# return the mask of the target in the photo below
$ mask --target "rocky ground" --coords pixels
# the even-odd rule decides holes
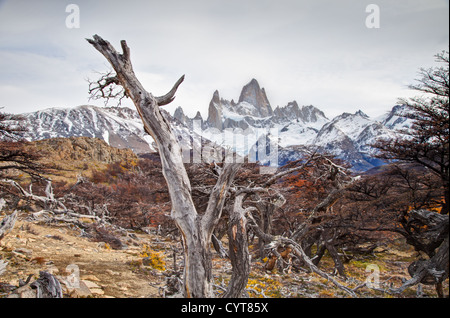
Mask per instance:
[[[127,247],[119,250],[113,249],[108,243],[93,241],[84,237],[80,237],[79,229],[72,229],[64,224],[60,226],[48,226],[33,222],[19,220],[12,231],[1,241],[0,252],[1,258],[9,263],[6,271],[0,278],[0,282],[15,286],[19,286],[19,279],[25,281],[29,275],[33,275],[33,279],[39,277],[39,271],[47,271],[55,275],[61,282],[66,297],[160,297],[159,288],[164,285],[165,278],[162,271],[143,265],[145,246],[164,249],[165,243],[159,241],[155,236],[144,234],[135,234],[126,241]],[[77,279],[79,279],[79,288],[74,288]]]
[[[20,215],[13,229],[0,243],[0,261],[8,262],[6,270],[0,277],[0,297],[25,297],[30,295],[26,284],[20,291],[16,288],[28,279],[29,283],[37,279],[40,271],[47,271],[56,276],[61,283],[64,297],[123,298],[136,298],[147,297],[156,298],[174,296],[170,286],[176,285],[177,280],[172,274],[181,268],[183,262],[180,243],[168,237],[163,237],[154,233],[134,232],[121,233],[120,239],[123,244],[122,249],[114,249],[110,243],[85,237],[79,227],[64,223],[49,225],[37,220],[32,220],[25,215]],[[362,287],[357,289],[358,297],[437,297],[433,286],[426,286],[410,288],[400,295],[393,295],[383,292],[391,286],[399,287],[403,279],[408,279],[407,267],[415,255],[414,251],[407,249],[400,243],[381,248],[375,255],[355,257],[346,264],[347,279],[337,278],[340,283],[354,289],[370,277],[378,279],[377,289]],[[254,259],[247,289],[249,297],[284,297],[323,298],[350,297],[347,293],[316,274],[304,271],[284,273],[264,271],[264,260]],[[231,273],[231,266],[228,261],[216,255],[213,260],[214,286],[217,294],[221,293],[228,281]],[[329,273],[333,270],[332,260],[326,257],[320,264],[321,269]],[[448,293],[448,279],[444,285],[444,294]]]

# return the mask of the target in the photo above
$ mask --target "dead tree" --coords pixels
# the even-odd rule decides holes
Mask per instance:
[[[449,274],[449,216],[422,209],[423,210],[414,210],[410,212],[411,221],[420,222],[423,226],[427,226],[428,230],[422,233],[421,239],[429,244],[438,245],[437,251],[428,259],[421,259],[410,264],[408,270],[412,278],[407,281],[400,287],[392,290],[393,293],[401,293],[407,288],[415,285],[421,283],[429,285],[435,285],[438,296],[443,297],[442,283],[448,278]]]
[[[296,257],[307,264],[310,269],[314,272],[330,281],[339,288],[346,292],[352,297],[357,297],[357,295],[349,288],[341,284],[335,279],[330,275],[324,272],[318,268],[303,250],[300,244],[293,240],[289,238],[282,236],[274,236],[263,232],[259,227],[257,223],[249,212],[248,217],[252,226],[252,227],[265,242],[267,247],[269,247],[274,250],[280,247],[286,250],[292,251],[295,256]]]
[[[233,269],[232,277],[224,297],[241,297],[248,280],[250,269],[250,259],[247,238],[247,224],[256,234],[264,250],[269,250],[271,255],[268,266],[274,268],[276,264],[289,267],[292,259],[291,252],[300,251],[287,244],[283,244],[287,241],[274,238],[271,232],[273,213],[286,202],[282,193],[271,186],[284,177],[288,176],[308,168],[311,163],[322,165],[327,171],[332,169],[337,183],[338,174],[344,175],[343,167],[338,165],[323,155],[306,151],[307,157],[298,165],[282,169],[265,180],[250,183],[235,192],[233,207],[229,209],[230,218],[228,228],[229,254]],[[330,193],[327,198],[317,205],[311,214],[311,218],[316,213],[321,212],[329,208],[342,196],[345,189],[355,178],[344,178],[347,180],[339,180],[338,189]],[[327,248],[333,252],[334,259],[340,260],[337,251],[331,244]],[[303,260],[309,265],[306,254],[296,253],[297,257]],[[324,277],[328,276],[311,263],[314,269]],[[343,264],[336,261],[337,266],[343,274]],[[299,235],[303,233],[301,229],[293,234]],[[310,224],[304,224],[303,231]],[[259,216],[257,221],[255,215]]]
[[[42,205],[44,209],[55,211],[59,211],[62,213],[67,212],[67,209],[61,201],[61,200],[55,198],[52,185],[51,180],[46,180],[47,182],[45,190],[45,196],[41,196],[33,194],[32,183],[30,185],[28,191],[23,188],[19,183],[13,180],[7,179],[0,179],[0,183],[9,184],[17,190],[20,196],[23,196],[24,198],[32,200]]]
[[[229,252],[228,252],[233,269],[231,279],[227,289],[224,295],[225,298],[238,298],[242,296],[242,293],[247,284],[250,271],[250,258],[248,249],[247,230],[247,222],[246,213],[248,213],[250,208],[244,209],[242,205],[245,197],[247,194],[244,192],[240,192],[236,194],[233,208],[231,210],[228,228],[229,248]]]
[[[159,107],[166,105],[173,101],[176,91],[184,79],[184,74],[167,94],[159,97],[154,96],[144,88],[135,75],[130,58],[130,49],[125,40],[121,41],[122,54],[118,53],[113,46],[98,35],[94,35],[92,39],[86,40],[105,57],[111,65],[116,74],[101,80],[99,90],[103,91],[111,85],[118,85],[123,87],[125,96],[132,100],[142,120],[145,131],[151,135],[157,145],[161,159],[163,174],[166,180],[172,204],[171,215],[181,233],[183,242],[185,262],[184,275],[184,297],[212,297],[212,265],[210,247],[212,233],[220,218],[230,183],[231,183],[240,165],[233,163],[224,164],[216,184],[211,192],[206,210],[202,216],[197,211],[192,198],[190,181],[183,163],[181,148],[174,133],[168,121],[162,114]],[[90,90],[95,89],[91,85]]]

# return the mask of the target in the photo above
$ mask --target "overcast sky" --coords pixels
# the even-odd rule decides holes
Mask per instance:
[[[181,75],[186,74],[186,80],[180,87],[174,102],[166,108],[171,112],[179,105],[192,117],[199,110],[205,117],[213,92],[217,89],[223,98],[237,100],[243,86],[254,77],[264,87],[273,108],[295,100],[301,105],[315,105],[331,118],[343,112],[354,112],[360,109],[371,116],[378,116],[390,110],[399,97],[408,97],[413,93],[406,85],[414,83],[419,68],[434,66],[434,54],[449,48],[449,0],[212,0],[98,0],[94,1],[76,0],[0,0],[0,105],[5,112],[20,113],[52,107],[73,107],[84,104],[104,105],[99,101],[88,101],[87,78],[96,79],[97,73],[109,69],[106,60],[85,39],[97,33],[120,50],[120,40],[125,39],[130,47],[134,69],[144,86],[155,95],[164,95]],[[70,3],[76,4],[80,11],[80,28],[68,28],[65,19],[74,12],[65,12]],[[379,28],[367,28],[366,20],[372,21],[374,11],[366,12],[368,4],[376,4],[379,9]],[[129,100],[124,105],[134,107]]]

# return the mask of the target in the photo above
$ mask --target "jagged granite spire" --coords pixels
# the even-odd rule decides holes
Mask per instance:
[[[222,118],[222,107],[220,98],[218,90],[216,90],[213,95],[213,97],[209,105],[207,122],[213,127],[218,129],[221,130],[223,129]]]
[[[266,95],[264,88],[260,88],[259,84],[256,79],[253,78],[248,84],[244,86],[241,92],[239,99],[239,103],[246,102],[256,107],[257,113],[256,115],[260,117],[265,117],[273,115],[273,111]]]

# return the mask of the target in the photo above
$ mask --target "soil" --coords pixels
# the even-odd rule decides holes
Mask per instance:
[[[0,254],[4,260],[9,262],[6,272],[0,277],[0,281],[15,286],[19,286],[19,279],[26,280],[30,274],[35,278],[39,278],[39,271],[47,271],[60,278],[66,278],[71,275],[78,275],[80,280],[93,282],[100,287],[89,297],[162,297],[159,290],[165,283],[165,276],[160,271],[149,268],[144,271],[142,263],[143,259],[142,252],[146,246],[166,246],[151,234],[134,234],[132,239],[128,239],[126,249],[118,250],[112,249],[109,244],[102,242],[96,242],[84,237],[80,237],[80,231],[63,226],[59,227],[42,225],[31,222],[18,220],[14,228],[0,243]]]
[[[151,233],[129,231],[127,235],[123,235],[119,238],[126,246],[121,249],[114,249],[107,243],[83,236],[79,228],[66,223],[48,225],[38,221],[31,221],[24,215],[19,216],[13,229],[0,243],[0,260],[8,262],[6,270],[0,277],[0,297],[7,297],[6,285],[18,287],[20,280],[25,281],[31,274],[31,282],[39,277],[39,271],[47,271],[55,275],[62,283],[64,297],[123,298],[158,298],[170,296],[167,279],[174,270],[180,270],[183,264],[181,243],[176,240]],[[401,241],[380,248],[375,254],[354,256],[345,265],[347,278],[335,276],[342,285],[354,288],[371,277],[379,282],[379,290],[370,289],[366,287],[358,289],[358,297],[397,297],[401,298],[418,296],[417,286],[408,289],[400,295],[393,295],[383,292],[391,287],[400,287],[403,281],[410,278],[407,272],[408,265],[417,258],[417,253]],[[350,296],[322,277],[305,270],[282,272],[265,270],[264,260],[257,259],[253,253],[252,268],[247,287],[248,295],[252,297],[269,297],[336,298],[346,298]],[[218,295],[226,288],[231,274],[231,263],[214,253],[213,262],[214,288]],[[320,269],[331,274],[335,268],[332,259],[325,255],[320,264]],[[88,289],[86,293],[63,283],[71,277],[75,277]],[[436,297],[434,286],[422,286],[420,294],[425,297]],[[448,278],[444,285],[444,294],[449,295]],[[256,251],[257,247],[250,246],[251,251]]]

